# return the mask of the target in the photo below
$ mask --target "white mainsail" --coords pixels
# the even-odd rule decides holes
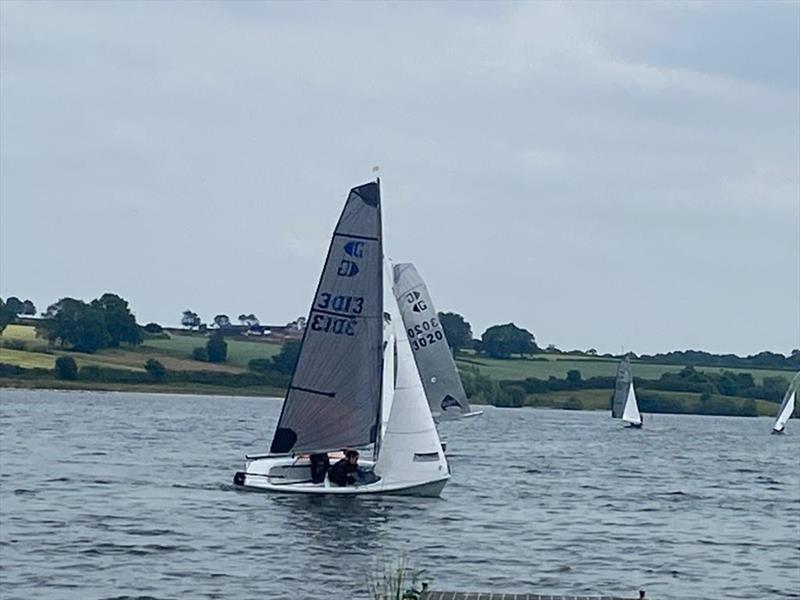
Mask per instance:
[[[792,391],[782,406],[776,419],[773,430],[782,432],[786,424],[794,411],[795,405],[795,400],[796,392]]]
[[[794,411],[797,391],[800,387],[800,371],[793,378],[785,394],[781,405],[778,411],[777,417],[772,430],[777,433],[782,433],[787,423]]]
[[[630,382],[624,409],[622,416],[622,420],[635,425],[641,425],[642,421],[638,406],[635,392],[633,382]]]

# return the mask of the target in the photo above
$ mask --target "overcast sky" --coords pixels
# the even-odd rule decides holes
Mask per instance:
[[[332,230],[349,188],[372,178],[371,166],[381,165],[387,253],[396,261],[413,261],[427,281],[438,310],[460,311],[472,324],[476,337],[490,324],[512,321],[531,330],[541,345],[647,352],[694,348],[718,352],[789,351],[800,344],[800,3],[414,3],[10,2],[0,2],[0,295],[30,298],[42,309],[62,296],[90,299],[110,290],[128,298],[139,320],[175,324],[187,307],[209,320],[217,313],[255,312],[265,323],[284,323],[308,311]]]

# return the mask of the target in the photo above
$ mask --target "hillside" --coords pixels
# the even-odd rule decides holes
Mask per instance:
[[[286,381],[265,383],[247,368],[252,359],[270,360],[280,352],[281,346],[277,343],[239,337],[227,337],[228,353],[227,362],[217,364],[191,359],[192,350],[205,345],[208,338],[202,334],[176,331],[147,337],[141,345],[103,349],[91,354],[63,350],[36,337],[34,327],[12,323],[0,336],[0,363],[26,369],[38,369],[35,377],[0,374],[0,386],[49,387],[73,389],[129,390],[211,394],[281,395]],[[614,377],[618,361],[609,358],[554,355],[538,355],[528,358],[494,359],[468,352],[458,356],[457,363],[460,369],[475,371],[495,382],[510,384],[530,378],[545,380],[550,378],[565,379],[570,371],[579,371],[583,379]],[[607,410],[611,386],[526,394],[522,405],[530,406],[598,410]],[[95,377],[79,377],[75,382],[56,379],[53,370],[55,360],[60,356],[72,356],[79,367],[95,367]],[[632,368],[636,378],[657,379],[666,373],[679,373],[684,365],[666,365],[632,360]],[[724,370],[736,373],[750,373],[757,384],[770,377],[790,377],[792,372],[772,369],[729,369],[697,367],[699,373],[718,373]],[[701,393],[658,391],[659,396],[675,402],[689,412],[701,409]],[[158,360],[174,376],[160,381],[148,380],[144,362],[150,359]],[[775,402],[758,399],[756,404],[759,415],[774,415],[777,409]],[[727,401],[742,402],[747,399],[726,396]],[[477,396],[472,401],[492,401],[490,397]],[[713,402],[722,397],[712,396],[705,400]]]

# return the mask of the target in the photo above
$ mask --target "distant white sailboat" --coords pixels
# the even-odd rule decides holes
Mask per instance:
[[[788,421],[794,412],[797,392],[800,387],[800,373],[797,373],[792,380],[785,394],[777,415],[772,431],[773,434],[782,434]]]
[[[438,496],[451,477],[407,336],[399,318],[383,253],[380,188],[378,181],[352,188],[333,236],[304,333],[300,352],[271,445],[270,454],[248,456],[244,471],[236,472],[233,484],[246,489],[271,492],[345,495],[380,494]],[[343,449],[370,449],[371,459],[360,462],[362,484],[336,486],[329,479],[328,461]]]
[[[409,263],[401,263],[393,265],[394,292],[400,311],[404,327],[408,336],[433,417],[436,422],[480,415],[484,411],[471,411],[470,406],[448,342],[426,285],[413,264]]]
[[[639,410],[634,387],[629,358],[627,356],[618,364],[616,383],[612,404],[612,418],[619,418],[628,423],[630,427],[637,428],[641,428],[643,423],[642,415]]]

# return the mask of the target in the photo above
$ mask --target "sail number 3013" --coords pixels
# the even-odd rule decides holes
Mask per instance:
[[[326,292],[321,292],[315,309],[332,311],[338,313],[344,313],[342,316],[316,313],[311,317],[310,328],[315,331],[340,335],[355,336],[357,320],[346,315],[358,315],[362,313],[364,304],[364,297],[336,295]]]

